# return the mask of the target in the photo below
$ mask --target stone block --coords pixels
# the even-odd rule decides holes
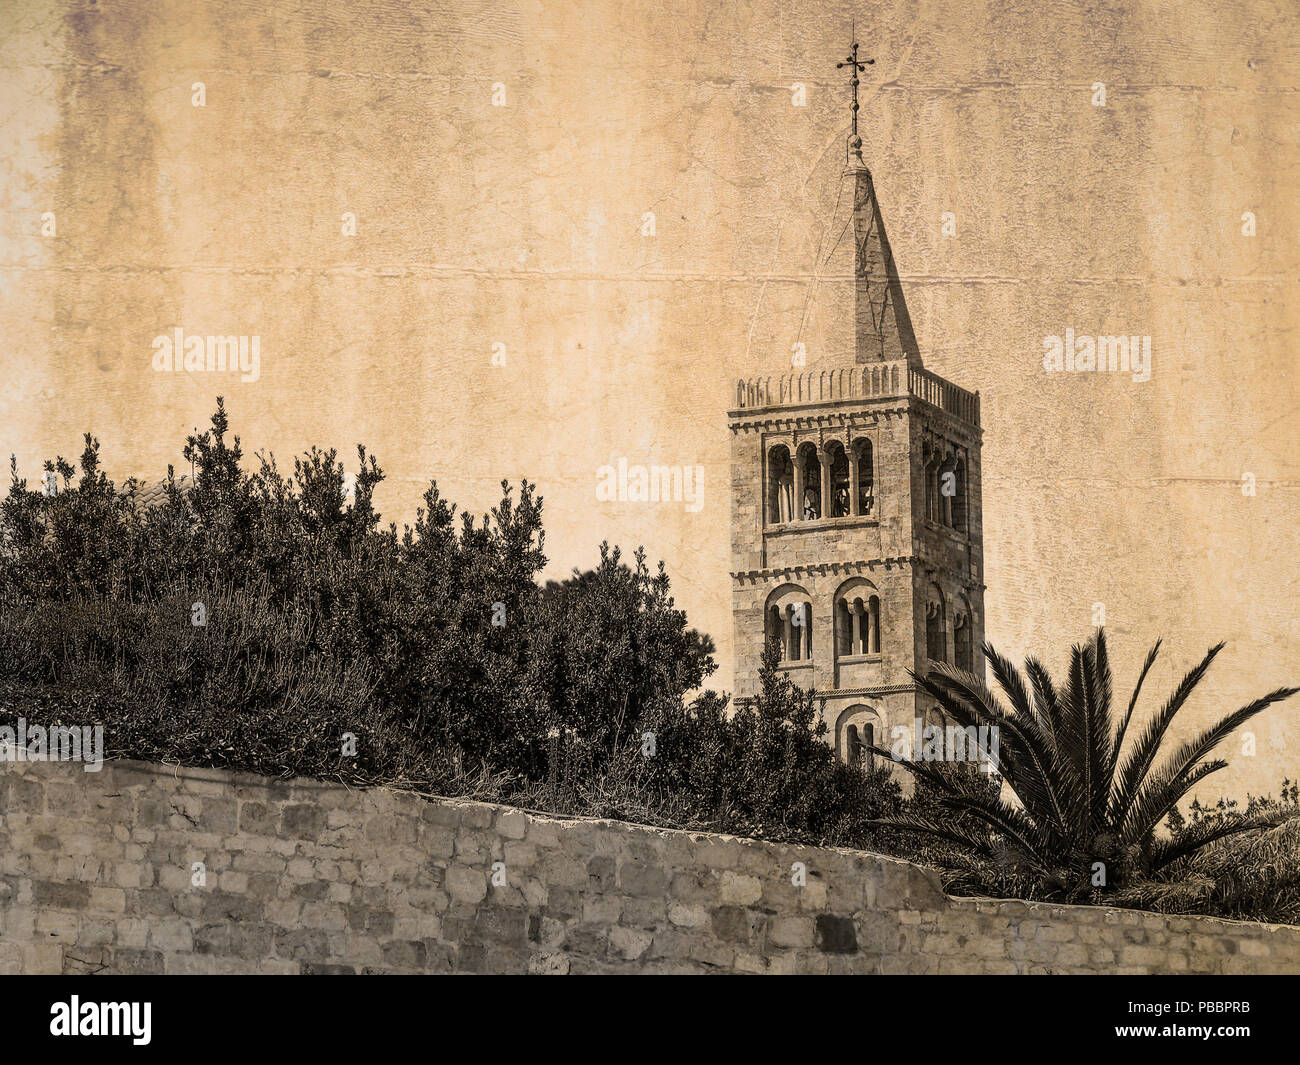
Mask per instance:
[[[720,896],[721,902],[728,905],[747,906],[759,901],[763,893],[763,884],[757,877],[743,875],[727,870],[721,875]]]
[[[816,948],[824,953],[856,953],[858,949],[856,931],[853,920],[848,917],[830,914],[819,914],[815,920]]]
[[[118,947],[113,950],[111,956],[110,972],[127,975],[156,974],[164,974],[164,954],[158,950],[144,950]]]
[[[471,904],[479,903],[487,896],[488,874],[483,870],[461,865],[451,865],[446,872],[445,886],[452,899]]]
[[[308,803],[286,805],[281,812],[280,833],[282,837],[298,840],[317,840],[324,829],[326,824],[327,811],[314,804]]]
[[[665,869],[660,865],[645,861],[624,862],[618,870],[619,885],[621,890],[632,896],[643,896],[661,897],[666,894],[670,880]]]

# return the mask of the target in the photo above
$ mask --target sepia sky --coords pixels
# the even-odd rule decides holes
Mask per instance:
[[[389,477],[377,495],[386,520],[410,521],[430,476],[450,498],[480,513],[496,501],[500,478],[535,480],[545,499],[549,576],[594,563],[602,538],[665,560],[680,604],[719,644],[717,687],[731,686],[727,411],[738,375],[788,373],[794,343],[806,344],[810,369],[836,360],[834,223],[849,117],[844,59],[854,18],[867,57],[860,117],[865,147],[925,365],[982,397],[987,634],[1013,658],[1034,652],[1059,669],[1103,603],[1119,691],[1125,699],[1148,645],[1164,636],[1164,660],[1147,683],[1148,711],[1214,641],[1228,640],[1180,733],[1300,675],[1300,430],[1300,252],[1300,11],[1287,0],[792,2],[761,0],[305,3],[300,0],[10,0],[0,7],[0,449],[33,481],[45,456],[78,456],[84,430],[99,436],[110,477],[158,477],[223,394],[246,450],[271,449],[284,464],[311,444],[372,450]],[[1201,795],[1267,790],[1300,771],[1300,699],[1257,718],[1253,757],[1235,739]],[[152,341],[174,331],[261,338],[259,375],[155,372]],[[619,462],[703,467],[703,505],[598,502],[598,468]],[[1043,371],[1045,337],[1149,335],[1152,376]]]

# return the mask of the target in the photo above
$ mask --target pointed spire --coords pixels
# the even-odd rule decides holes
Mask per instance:
[[[860,363],[903,359],[919,367],[921,360],[908,310],[879,207],[871,174],[861,161],[860,146],[856,166],[851,155],[849,168],[845,176],[854,182],[855,290],[855,362]]]
[[[857,363],[906,359],[910,364],[921,366],[921,361],[908,311],[884,226],[871,175],[862,157],[862,139],[858,131],[858,76],[873,59],[858,60],[858,45],[855,39],[849,56],[837,68],[849,67],[851,72],[852,104],[852,131],[848,139],[846,177],[854,182],[853,222],[855,242],[855,359]]]

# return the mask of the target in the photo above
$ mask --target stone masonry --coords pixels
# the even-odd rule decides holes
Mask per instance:
[[[1300,973],[1300,928],[1096,908],[949,898],[928,870],[869,853],[779,844],[590,819],[561,819],[488,804],[425,798],[414,794],[119,761],[92,775],[69,763],[0,764],[0,973],[668,973]],[[795,862],[806,866],[806,886],[792,884]]]

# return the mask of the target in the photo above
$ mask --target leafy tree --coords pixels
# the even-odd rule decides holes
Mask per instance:
[[[882,836],[873,823],[899,809],[901,789],[886,767],[855,767],[842,762],[825,740],[826,726],[817,712],[814,694],[794,684],[778,667],[779,649],[773,641],[765,649],[760,671],[761,691],[753,701],[729,710],[725,700],[706,692],[686,708],[666,707],[658,739],[659,754],[654,760],[656,784],[669,792],[691,795],[699,812],[723,830],[773,838],[793,838],[839,845],[865,846]]]
[[[460,763],[522,772],[534,767],[545,731],[543,694],[530,684],[526,666],[529,644],[536,638],[539,609],[535,578],[544,565],[541,500],[524,481],[517,504],[504,481],[502,502],[478,524],[469,513],[462,514],[457,530],[455,507],[443,500],[435,484],[431,484],[414,527],[405,530],[396,561],[395,587],[387,610],[366,621],[385,677],[378,696],[392,703],[421,742],[446,747]]]
[[[715,668],[713,640],[689,627],[684,612],[676,608],[662,562],[652,575],[643,549],[636,550],[632,566],[624,563],[620,549],[602,542],[598,567],[561,582],[549,582],[543,591],[530,656],[531,681],[547,702],[546,730],[572,731],[583,737],[593,758],[610,759],[628,737],[638,737],[651,722],[653,709],[666,704],[680,705],[685,694],[699,687]]]

